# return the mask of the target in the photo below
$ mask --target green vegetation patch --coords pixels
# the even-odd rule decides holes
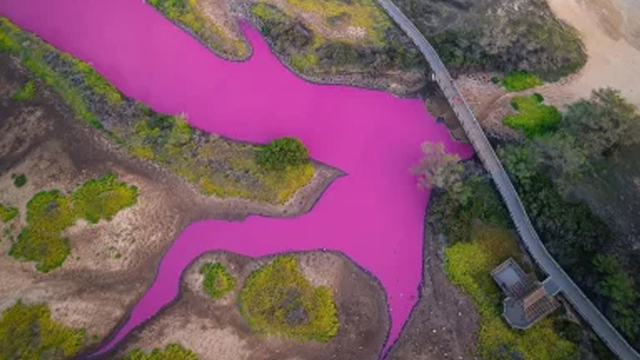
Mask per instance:
[[[529,72],[521,71],[517,72],[513,72],[505,76],[503,80],[503,84],[507,91],[516,92],[526,90],[543,84],[539,77]]]
[[[496,196],[496,190],[490,180],[474,176],[464,179],[462,186],[469,195],[462,202],[460,197],[450,192],[442,192],[431,199],[429,209],[429,221],[435,225],[437,230],[445,235],[449,243],[470,241],[474,222],[478,220],[487,225],[493,225],[505,228],[509,226],[509,215],[500,198]]]
[[[199,272],[204,276],[203,283],[203,287],[205,291],[211,298],[216,299],[222,298],[224,296],[235,288],[236,280],[227,270],[224,265],[218,262],[212,263],[209,262],[202,265]]]
[[[192,351],[178,344],[172,343],[167,345],[164,349],[155,349],[148,353],[138,349],[123,357],[118,358],[117,360],[199,360],[198,356]]]
[[[15,187],[19,188],[24,186],[27,182],[27,178],[25,174],[12,174],[12,176],[13,182]]]
[[[301,273],[296,256],[289,255],[279,257],[269,264],[253,272],[247,280],[239,296],[239,306],[242,315],[250,327],[254,332],[268,335],[273,334],[295,339],[299,341],[314,340],[322,342],[328,341],[336,335],[339,327],[336,308],[333,299],[333,295],[330,289],[324,286],[313,287]]]
[[[284,137],[282,138],[276,139],[261,147],[256,154],[256,162],[262,167],[273,170],[284,170],[291,167],[301,166],[309,162],[309,152],[299,139],[288,137]]]
[[[37,194],[27,203],[27,225],[19,234],[16,242],[12,244],[9,255],[21,261],[36,261],[36,269],[43,272],[48,272],[62,265],[71,251],[68,240],[62,237],[61,233],[81,218],[96,224],[100,219],[110,220],[117,212],[136,203],[138,194],[137,188],[118,181],[115,175],[108,174],[100,178],[88,181],[70,195],[63,195],[58,190],[44,191]]]
[[[226,32],[221,29],[197,6],[198,0],[149,0],[148,2],[167,17],[187,29],[199,40],[206,46],[218,53],[236,58],[245,56],[247,53],[247,48],[244,41],[229,36]]]
[[[46,84],[50,85],[74,111],[78,118],[103,131],[113,142],[126,150],[133,156],[158,163],[198,187],[204,194],[222,197],[238,197],[275,204],[286,202],[297,190],[306,185],[313,176],[314,170],[310,164],[281,171],[266,169],[256,164],[256,153],[261,146],[243,144],[205,133],[188,125],[183,116],[173,116],[157,113],[146,106],[125,97],[87,64],[57,50],[34,35],[22,31],[7,19],[0,17],[0,49],[20,59],[25,67]],[[161,7],[192,6],[192,2],[156,0],[154,4]]]
[[[101,218],[110,221],[121,210],[136,204],[138,193],[137,187],[133,186],[129,186],[123,182],[118,182],[115,174],[110,173],[100,178],[90,180],[85,183],[72,194],[74,209],[78,216],[92,223],[98,223]]]
[[[50,311],[47,304],[27,305],[19,301],[17,303],[3,312],[0,318],[0,359],[13,360],[59,360],[68,359],[77,354],[82,345],[85,335],[83,330],[70,329],[59,323],[52,320]]]
[[[447,260],[446,271],[453,283],[461,287],[471,298],[481,316],[481,324],[478,347],[478,352],[481,357],[487,359],[500,359],[507,353],[516,358],[527,360],[564,360],[573,358],[576,350],[572,343],[560,337],[554,330],[552,320],[548,318],[542,320],[526,331],[518,331],[510,328],[501,317],[501,304],[504,296],[491,277],[490,272],[498,265],[510,257],[520,259],[520,251],[515,236],[510,232],[496,227],[480,226],[474,229],[471,242],[460,242],[445,250],[445,255]]]
[[[0,221],[4,223],[6,223],[12,220],[18,216],[19,212],[17,208],[13,207],[9,207],[2,204],[0,204]]]
[[[23,101],[30,100],[34,98],[36,93],[35,81],[31,79],[13,95],[13,99],[19,101]]]
[[[562,120],[562,114],[553,106],[546,105],[542,104],[543,99],[539,94],[535,94],[527,97],[515,97],[512,101],[512,107],[519,112],[516,114],[507,116],[504,121],[507,126],[523,132],[528,137],[533,137],[542,135],[554,131],[558,126]]]

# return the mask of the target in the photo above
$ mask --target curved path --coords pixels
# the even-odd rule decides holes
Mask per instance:
[[[430,65],[437,81],[451,106],[458,118],[477,154],[492,177],[507,207],[521,237],[528,250],[537,263],[561,289],[565,296],[610,349],[623,360],[639,360],[640,354],[635,350],[599,311],[549,253],[538,236],[513,185],[475,117],[435,50],[402,11],[389,0],[376,0],[415,43],[423,54]]]

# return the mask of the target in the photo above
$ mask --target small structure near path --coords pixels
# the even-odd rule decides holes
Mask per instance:
[[[507,296],[503,303],[503,316],[511,327],[519,329],[526,329],[557,309],[560,303],[553,296],[558,293],[559,289],[549,277],[542,284],[537,280],[534,274],[526,274],[518,264],[511,258],[510,258],[495,268],[491,273],[494,280]]]

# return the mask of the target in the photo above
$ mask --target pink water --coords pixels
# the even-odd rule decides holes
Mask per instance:
[[[377,278],[385,288],[392,324],[382,356],[397,338],[418,298],[418,290],[422,277],[423,217],[429,194],[418,190],[409,169],[420,157],[420,144],[425,141],[443,142],[448,151],[467,157],[472,151],[465,145],[452,141],[446,129],[429,116],[420,100],[402,100],[385,93],[340,86],[320,86],[302,81],[282,66],[256,31],[244,29],[254,48],[254,55],[249,61],[241,63],[228,62],[215,56],[141,0],[19,0],[0,0],[0,12],[24,28],[33,31],[55,46],[91,64],[125,94],[150,105],[155,110],[170,113],[187,112],[190,123],[202,129],[229,137],[255,142],[265,142],[280,136],[297,136],[308,146],[314,158],[344,170],[348,175],[333,183],[310,213],[294,219],[277,219],[254,216],[243,222],[205,221],[190,225],[179,237],[162,261],[156,281],[135,307],[129,320],[105,349],[111,348],[135,327],[151,317],[163,306],[176,297],[181,273],[191,261],[206,251],[223,249],[254,257],[282,252],[321,249],[325,248],[342,252]]]

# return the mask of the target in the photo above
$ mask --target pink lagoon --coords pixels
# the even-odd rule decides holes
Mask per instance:
[[[247,38],[254,48],[253,56],[247,62],[229,62],[214,55],[148,5],[138,0],[89,1],[85,0],[0,0],[0,13],[59,48],[91,64],[125,94],[147,104],[157,111],[175,114],[184,112],[193,126],[231,138],[253,142],[265,142],[280,136],[297,136],[308,146],[313,158],[344,171],[347,175],[336,180],[309,213],[293,219],[278,219],[253,216],[242,222],[208,220],[192,224],[179,236],[161,262],[156,282],[139,301],[126,324],[103,350],[113,347],[131,331],[176,297],[181,273],[197,257],[207,251],[222,249],[253,257],[285,252],[323,249],[340,251],[377,278],[386,291],[391,327],[381,358],[398,337],[416,302],[422,278],[423,224],[429,193],[418,190],[415,179],[409,170],[421,157],[420,144],[425,141],[443,142],[448,151],[467,158],[472,152],[467,145],[453,142],[446,128],[429,116],[421,100],[396,98],[387,93],[342,86],[323,86],[305,82],[287,70],[270,51],[268,46],[255,30],[245,29]]]

